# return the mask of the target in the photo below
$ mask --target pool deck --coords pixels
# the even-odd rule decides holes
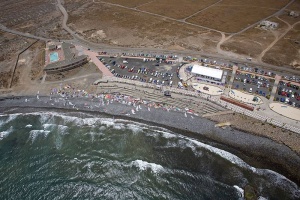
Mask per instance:
[[[50,53],[55,52],[59,53],[58,54],[59,59],[56,61],[55,62],[64,60],[65,58],[64,53],[62,49],[57,49],[54,51],[49,51],[47,47],[45,50],[45,66],[46,66],[51,63],[52,63],[54,62],[50,62]]]

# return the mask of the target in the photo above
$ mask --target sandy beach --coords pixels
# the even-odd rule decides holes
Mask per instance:
[[[212,145],[230,152],[240,157],[245,161],[255,167],[260,168],[270,169],[284,175],[299,185],[300,181],[300,156],[285,145],[264,137],[259,136],[235,129],[229,127],[225,129],[215,127],[215,122],[209,120],[183,110],[178,110],[174,108],[170,108],[160,107],[149,102],[139,102],[131,104],[122,98],[118,102],[113,100],[104,100],[100,98],[76,97],[63,98],[58,96],[54,97],[44,96],[33,96],[29,97],[20,97],[4,98],[0,99],[0,113],[7,113],[38,112],[36,111],[47,112],[53,111],[58,112],[82,112],[98,116],[98,115],[117,118],[124,118],[166,128],[174,132],[193,138],[198,139]]]

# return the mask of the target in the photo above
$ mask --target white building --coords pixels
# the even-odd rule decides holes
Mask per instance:
[[[221,82],[223,75],[223,70],[202,66],[196,64],[194,65],[193,66],[191,72],[193,74],[198,78],[198,77],[202,80],[217,82]]]

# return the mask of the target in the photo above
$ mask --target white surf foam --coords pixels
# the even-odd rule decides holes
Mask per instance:
[[[241,198],[244,198],[244,190],[243,189],[236,185],[232,186],[237,190],[240,195]]]
[[[29,124],[24,127],[26,128],[31,128],[32,126],[33,125]]]
[[[130,130],[134,133],[142,132],[143,131],[143,127],[140,126],[135,124],[128,124],[127,123],[126,128]]]
[[[196,140],[183,136],[177,135],[178,138],[184,139],[191,143],[186,143],[186,147],[189,147],[193,149],[193,151],[198,151],[193,147],[197,146],[206,149],[211,152],[218,155],[234,164],[239,166],[250,170],[255,173],[269,175],[274,179],[279,183],[285,182],[284,183],[288,182],[290,186],[292,186],[294,192],[300,196],[300,192],[298,186],[284,176],[277,173],[271,170],[261,169],[257,169],[247,164],[243,160],[236,156],[230,153],[220,149],[211,146],[200,142]],[[63,118],[67,122],[72,122],[78,125],[88,124],[92,125],[98,123],[103,124],[109,126],[114,126],[115,121],[125,121],[129,122],[133,124],[140,124],[140,123],[128,120],[116,120],[105,118],[86,118],[74,117],[63,115],[59,113],[53,112],[47,112],[46,117],[42,117],[43,121],[47,121],[47,119],[54,116]],[[9,119],[5,121],[10,121],[14,119],[19,115],[38,115],[42,116],[45,115],[45,112],[37,112],[33,113],[27,113],[25,114],[21,113],[9,114]],[[141,124],[143,128],[149,128],[156,129],[160,129],[154,131],[166,130],[166,134],[161,134],[165,137],[169,137],[174,135],[169,135],[171,131],[159,127]],[[32,133],[32,138],[36,139],[38,132],[33,134]],[[7,116],[6,114],[1,116]],[[42,130],[35,130],[40,131]],[[176,135],[173,136],[176,137]],[[143,163],[146,164],[148,163]]]
[[[259,196],[257,200],[269,200],[267,198],[260,196]]]
[[[164,168],[160,165],[153,163],[149,163],[145,161],[141,160],[134,160],[136,161],[132,161],[130,165],[133,166],[137,167],[140,169],[138,170],[144,171],[148,169],[150,169],[153,173],[157,173],[163,171]]]
[[[50,132],[51,131],[39,130],[32,130],[28,133],[30,134],[29,136],[29,140],[33,143],[36,139],[37,137],[41,135],[45,137],[46,138]]]
[[[0,140],[4,139],[5,138],[11,133],[13,132],[13,127],[11,126],[8,130],[0,132]]]

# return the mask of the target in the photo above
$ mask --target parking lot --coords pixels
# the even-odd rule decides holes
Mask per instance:
[[[241,72],[238,71],[236,74],[233,84],[233,88],[235,89],[242,90],[246,92],[257,94],[265,97],[269,99],[270,95],[273,85],[274,81],[271,79],[265,78],[261,76],[258,76],[253,74]]]
[[[116,77],[134,80],[144,82],[151,83],[162,86],[169,86],[178,87],[179,78],[177,76],[177,72],[179,69],[181,63],[174,63],[158,60],[151,61],[146,59],[136,59],[130,58],[128,59],[120,57],[112,58],[114,57],[98,57],[100,61],[102,61],[105,65]]]
[[[293,106],[298,107],[300,108],[300,104],[299,87],[298,85],[295,85],[289,82],[288,83],[281,81],[280,81],[278,85],[278,89],[275,96],[275,100],[284,103],[286,103]]]

